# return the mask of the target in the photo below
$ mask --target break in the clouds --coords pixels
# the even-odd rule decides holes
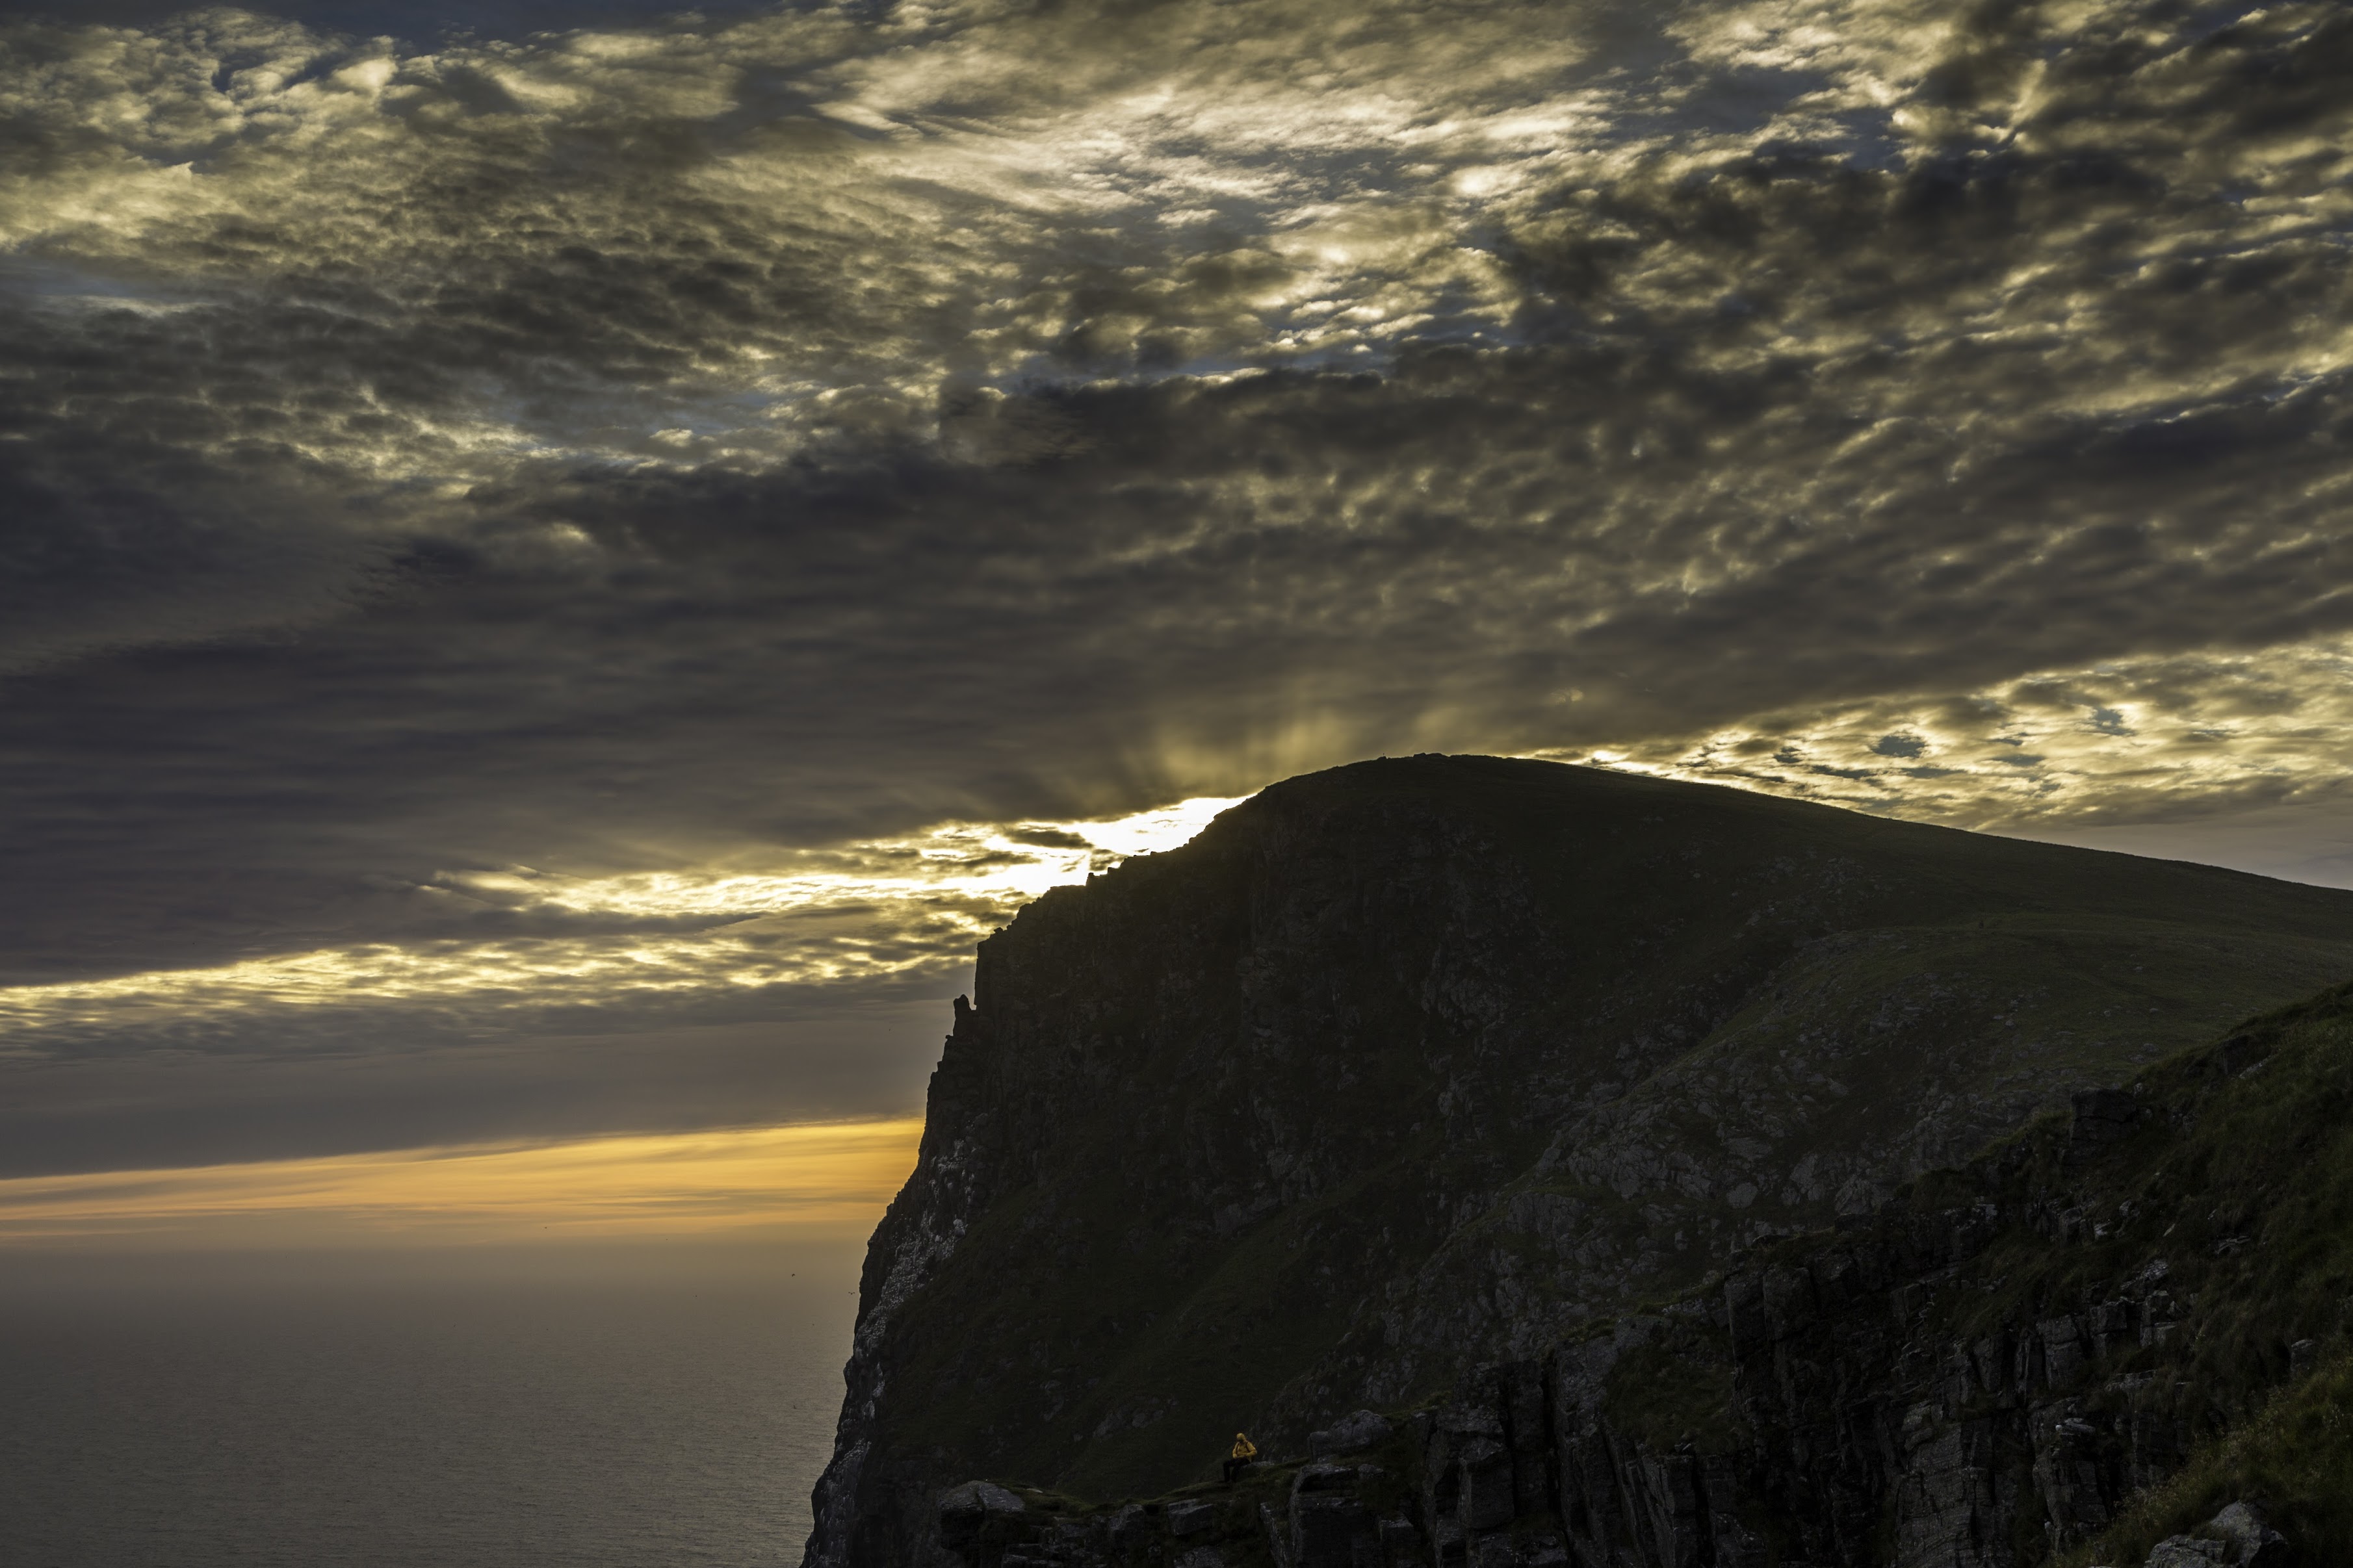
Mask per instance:
[[[720,1026],[951,988],[957,958],[1038,876],[1083,874],[1092,824],[1379,751],[1481,750],[1599,758],[1979,826],[2038,830],[2332,801],[2344,773],[2353,559],[2346,552],[2353,29],[2340,7],[2099,4],[1170,4],[820,5],[501,38],[373,39],[230,9],[126,26],[15,25],[0,58],[0,631],[7,1018],[19,1059],[307,1049]]]

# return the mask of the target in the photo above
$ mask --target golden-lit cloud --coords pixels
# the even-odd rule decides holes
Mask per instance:
[[[1793,704],[1888,700],[1932,687],[1909,662],[1967,662],[1967,689],[2074,663],[2194,650],[2221,633],[2168,606],[2235,595],[2295,641],[2292,555],[2327,547],[2344,502],[2329,389],[2353,355],[2340,239],[2353,216],[2342,104],[2296,94],[2255,110],[2249,81],[2305,79],[2326,46],[2326,6],[2277,6],[2213,39],[2115,0],[1997,20],[1904,0],[1706,5],[1645,20],[1591,6],[1265,4],[1250,10],[1182,0],[1142,13],[1082,5],[840,8],[402,47],[223,8],[141,28],[29,26],[0,100],[41,153],[0,164],[22,405],[2,417],[44,493],[95,508],[33,559],[93,563],[83,615],[24,616],[25,660],[340,617],[420,532],[438,546],[417,569],[507,573],[568,604],[656,597],[791,602],[797,640],[953,658],[868,580],[835,608],[794,588],[843,578],[827,524],[876,538],[934,625],[1054,626],[1050,652],[1017,637],[1004,664],[1115,666],[1119,635],[1181,654],[1187,627],[1226,658],[1161,658],[1070,730],[1155,724],[1207,679],[1247,680],[1250,648],[1370,721],[1333,728],[1488,749],[1673,744],[1769,727]],[[102,499],[143,468],[170,472],[185,530]],[[1555,683],[1590,690],[1591,708],[1665,708],[1546,728],[1520,710]],[[1747,677],[1708,703],[1658,687],[1676,659],[1737,661]],[[986,473],[939,532],[908,462]],[[721,616],[682,662],[722,670],[776,653],[729,636],[746,617]],[[884,696],[970,710],[937,678]]]
[[[649,872],[598,879],[554,878],[524,872],[458,874],[444,879],[451,888],[504,898],[523,908],[545,907],[580,914],[706,918],[754,916],[861,902],[953,899],[1009,910],[1053,887],[1077,882],[1113,861],[1176,847],[1241,797],[1204,796],[1106,820],[1033,821],[999,825],[952,823],[907,837],[863,842],[797,857],[807,868],[770,874]]]
[[[596,878],[565,877],[525,869],[445,874],[424,890],[516,917],[561,916],[557,934],[332,947],[201,968],[130,973],[94,981],[0,987],[1,1055],[43,1055],[65,1037],[171,1029],[195,1020],[232,1025],[240,1015],[388,1007],[459,1013],[475,1030],[565,1009],[606,1009],[771,987],[867,982],[960,963],[976,942],[1050,887],[1080,881],[1111,862],[1181,845],[1234,799],[1199,797],[1113,819],[941,825],[923,834],[789,855],[790,870],[681,869]],[[620,931],[562,931],[563,921],[620,926]]]
[[[1548,153],[1591,110],[1526,100],[1591,51],[1573,16],[1461,16],[1441,40],[1414,35],[1408,6],[1344,16],[1313,6],[1272,6],[1241,37],[1221,7],[1173,6],[1152,20],[902,12],[873,26],[830,9],[649,32],[586,31],[406,52],[233,9],[197,12],[153,28],[44,28],[39,68],[0,73],[0,108],[69,139],[70,149],[0,174],[0,246],[53,269],[39,296],[56,318],[237,309],[258,275],[343,324],[311,353],[391,353],[438,320],[508,339],[522,354],[436,384],[427,402],[365,373],[330,394],[279,402],[269,437],[291,457],[343,467],[375,483],[471,485],[551,453],[634,462],[766,464],[848,433],[933,429],[944,387],[1015,379],[1076,356],[1134,369],[1206,357],[1330,358],[1388,346],[1439,322],[1502,329],[1518,289],[1461,230],[1482,212],[1453,169]],[[248,439],[234,376],[187,386],[212,445]],[[586,334],[536,319],[582,281],[604,299]],[[684,132],[697,154],[640,164],[634,145]],[[552,182],[545,168],[585,137],[613,151]],[[721,131],[781,79],[790,108]],[[560,362],[628,386],[582,392]]]
[[[2019,831],[2183,818],[2346,800],[2341,737],[2353,731],[2353,642],[2332,638],[2262,650],[2113,660],[2085,668],[2040,671],[1968,692],[1900,694],[1829,708],[1769,714],[1698,737],[1631,737],[1618,746],[1534,753],[1686,779],[1739,785],[1919,819]]]
[[[274,1245],[494,1244],[540,1239],[804,1235],[860,1232],[872,1225],[914,1164],[921,1119],[605,1138],[556,1144],[427,1149],[180,1169],[124,1171],[0,1180],[0,1245]]]

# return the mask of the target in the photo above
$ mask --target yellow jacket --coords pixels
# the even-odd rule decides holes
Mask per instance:
[[[1238,1433],[1231,1449],[1231,1458],[1238,1459],[1248,1459],[1255,1457],[1258,1451],[1256,1446],[1243,1434]]]

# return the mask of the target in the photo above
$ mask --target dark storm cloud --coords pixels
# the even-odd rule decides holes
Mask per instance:
[[[847,844],[841,877],[892,877],[890,843],[941,822],[1033,823],[969,861],[1089,844],[1071,824],[1376,752],[1468,748],[1610,756],[1969,822],[2309,795],[2337,777],[2353,566],[2344,550],[2353,26],[2329,7],[1712,5],[1657,19],[1636,7],[1165,5],[838,9],[407,50],[226,11],[141,29],[22,28],[1,98],[0,656],[12,667],[0,800],[7,959],[40,1049],[79,1054],[550,1032],[602,1005],[615,1028],[745,1017],[819,984],[938,984],[1005,894],[892,895],[850,916],[647,897],[631,876],[716,877]],[[538,866],[575,892],[491,897],[467,876]],[[226,977],[108,991],[113,978],[178,966]]]

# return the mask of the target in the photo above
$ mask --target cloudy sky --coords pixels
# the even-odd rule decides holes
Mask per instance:
[[[1225,802],[1290,773],[1378,753],[1470,750],[1603,761],[1954,823],[2353,882],[2353,18],[2335,5],[1487,0],[865,0],[776,5],[297,4],[283,13],[103,0],[0,18],[0,1237],[146,1236],[298,1188],[347,1216],[494,1168],[537,1193],[595,1148],[609,1165],[710,1156],[675,1193],[792,1189],[817,1212],[857,1183],[733,1182],[754,1158],[888,1187],[972,943],[1041,888],[1185,835]]]

